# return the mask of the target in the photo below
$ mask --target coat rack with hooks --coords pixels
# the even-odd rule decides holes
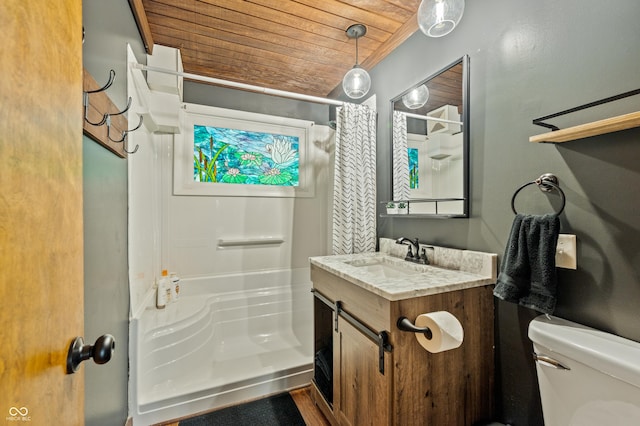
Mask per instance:
[[[126,114],[131,106],[132,101],[130,97],[124,110],[119,110],[107,95],[106,91],[113,83],[115,79],[115,72],[111,70],[106,84],[100,86],[85,68],[83,76],[83,104],[84,108],[83,125],[84,134],[88,136],[122,158],[126,158],[128,154],[134,154],[139,149],[137,145],[131,150],[128,145],[128,134],[140,128],[143,122],[142,115],[137,126],[129,130]]]
[[[574,140],[628,129],[636,127],[640,127],[640,111],[614,117],[580,125],[560,130],[557,126],[546,123],[544,121],[557,117],[631,96],[640,94],[640,89],[636,89],[631,91],[620,94],[579,106],[553,114],[538,118],[533,120],[533,124],[551,129],[553,131],[538,135],[531,136],[529,141],[539,143],[555,143],[566,142]]]

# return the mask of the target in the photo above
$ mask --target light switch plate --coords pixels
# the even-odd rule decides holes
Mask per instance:
[[[556,252],[556,267],[577,270],[577,258],[576,235],[568,234],[559,234]]]

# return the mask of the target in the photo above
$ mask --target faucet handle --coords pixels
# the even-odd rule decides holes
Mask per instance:
[[[412,260],[414,259],[414,255],[412,250],[412,246],[411,245],[407,245],[408,249],[405,259],[406,260]],[[418,253],[416,253],[416,258],[418,255]]]
[[[419,258],[425,265],[429,265],[429,261],[426,252],[426,248],[422,248],[421,251]]]
[[[421,258],[423,258],[425,262],[426,265],[428,265],[432,262],[435,261],[435,247],[431,246],[423,246],[422,250],[422,254]],[[430,262],[428,257],[427,254],[427,250],[431,250],[432,251],[432,255],[431,262]]]

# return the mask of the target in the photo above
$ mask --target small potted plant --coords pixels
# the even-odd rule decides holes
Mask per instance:
[[[399,214],[408,214],[408,204],[404,202],[399,202],[397,205],[397,209]]]
[[[386,205],[386,210],[387,214],[396,214],[398,213],[398,209],[396,203],[392,201],[389,201]]]

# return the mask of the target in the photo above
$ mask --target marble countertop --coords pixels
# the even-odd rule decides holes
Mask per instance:
[[[320,256],[310,258],[311,264],[388,300],[394,301],[481,286],[492,284],[496,283],[496,256],[488,253],[470,252],[474,260],[480,259],[480,266],[474,271],[464,270],[464,262],[459,265],[457,269],[435,265],[421,265],[410,262],[383,252],[376,252],[346,255]],[[408,276],[388,277],[382,274],[370,272],[367,268],[356,266],[371,262],[382,261],[389,264],[418,271],[419,272]],[[434,256],[439,255],[436,246]],[[467,252],[463,250],[455,250],[459,252]]]

